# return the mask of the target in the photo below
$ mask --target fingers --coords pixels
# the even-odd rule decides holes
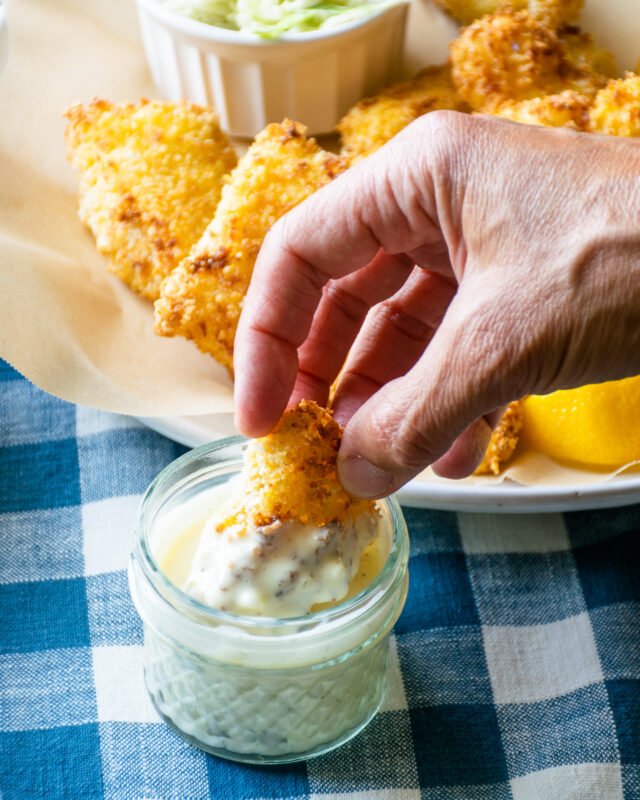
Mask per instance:
[[[436,149],[427,134],[433,125],[427,118],[410,131],[344,174],[299,205],[277,223],[266,238],[257,261],[236,336],[234,365],[235,369],[236,424],[241,431],[252,436],[263,435],[271,429],[286,406],[298,372],[297,351],[308,335],[325,286],[332,279],[339,279],[367,265],[380,249],[392,255],[427,248],[432,244],[441,256],[443,250],[441,233],[434,221],[436,216],[433,184],[427,162]]]
[[[403,375],[411,369],[423,352],[440,322],[456,290],[455,282],[428,271],[416,267],[403,287],[392,297],[382,303],[371,311],[354,345],[339,384],[333,404],[336,418],[344,425],[364,402],[387,382]]]
[[[325,406],[330,388],[344,364],[347,355],[371,307],[393,294],[401,287],[413,269],[413,263],[403,257],[391,256],[379,251],[370,264],[354,273],[336,281],[331,281],[325,286],[322,299],[314,317],[309,335],[298,351],[299,366],[295,385],[288,405],[294,405],[302,399],[311,399]]]
[[[356,496],[377,497],[391,493],[440,458],[439,471],[450,477],[461,477],[472,472],[481,459],[490,436],[491,426],[481,417],[511,398],[521,363],[509,344],[509,334],[500,323],[499,312],[486,302],[478,304],[473,295],[473,288],[464,287],[452,301],[443,321],[423,355],[406,375],[386,384],[361,406],[346,426],[339,457],[339,473],[344,486]]]

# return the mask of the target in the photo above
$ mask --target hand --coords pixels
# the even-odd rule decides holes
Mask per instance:
[[[640,142],[517,125],[490,118],[435,111],[417,121],[381,149],[302,203],[275,225],[264,242],[245,303],[235,343],[237,428],[251,436],[264,435],[273,427],[286,406],[304,397],[323,403],[348,354],[334,404],[337,418],[346,425],[339,458],[340,479],[350,492],[365,497],[388,495],[431,463],[441,475],[454,478],[471,474],[481,459],[503,404],[529,393],[543,393],[640,373]]]

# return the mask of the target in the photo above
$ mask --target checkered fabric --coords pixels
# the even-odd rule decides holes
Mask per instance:
[[[43,394],[6,365],[0,365],[0,793],[2,800],[77,798],[189,800],[256,800],[326,798],[341,800],[507,800],[640,800],[640,507],[565,515],[499,516],[405,510],[412,540],[410,596],[393,638],[389,692],[382,710],[362,735],[334,753],[299,765],[274,768],[247,767],[219,760],[188,746],[157,718],[142,687],[142,628],[129,599],[125,573],[139,498],[154,475],[184,449],[132,420],[70,405]]]

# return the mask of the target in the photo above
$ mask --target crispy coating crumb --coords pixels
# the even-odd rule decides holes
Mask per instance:
[[[568,90],[559,94],[540,97],[518,103],[507,103],[495,110],[495,115],[518,123],[551,127],[566,127],[576,130],[585,131],[589,130],[591,98],[574,91]]]
[[[315,140],[306,138],[306,127],[286,119],[282,124],[270,124],[257,137],[230,177],[213,220],[189,256],[171,274],[162,285],[161,294],[155,305],[155,331],[162,336],[180,335],[193,340],[202,351],[210,354],[232,372],[234,338],[244,298],[261,244],[270,227],[283,215],[346,168],[346,160],[320,149]]]
[[[464,30],[451,44],[452,77],[460,95],[476,111],[490,112],[508,102],[516,103],[542,96],[573,89],[585,94],[594,94],[606,82],[606,78],[598,73],[588,58],[592,41],[573,40],[573,49],[553,30],[543,22],[535,19],[526,12],[505,9],[475,22]]]
[[[225,175],[235,166],[236,157],[213,112],[192,104],[144,100],[137,104],[116,104],[96,98],[92,103],[73,105],[67,112],[66,141],[69,159],[81,176],[79,217],[94,233],[99,251],[111,257],[113,272],[136,292],[151,300],[157,298],[161,282],[189,252],[212,218],[219,200]]]
[[[499,475],[503,467],[512,456],[516,448],[523,422],[523,415],[520,401],[516,401],[508,405],[498,425],[494,430],[483,460],[474,475],[485,475],[490,474]]]
[[[628,72],[624,79],[614,80],[598,93],[592,106],[590,124],[592,132],[625,137],[640,137],[640,76]]]
[[[507,6],[515,10],[528,10],[533,17],[542,19],[553,28],[569,23],[575,22],[579,18],[585,0],[513,0],[509,2],[505,0],[437,0],[438,4],[460,22],[466,25],[488,14],[492,14]]]
[[[245,453],[243,472],[245,490],[243,494],[242,507],[231,519],[221,523],[221,528],[238,519],[238,515],[244,515],[248,522],[263,527],[291,520],[320,527],[373,511],[376,507],[373,502],[352,497],[342,488],[337,476],[337,456],[342,436],[342,427],[333,419],[332,412],[318,406],[315,402],[302,400],[296,407],[285,412],[276,428],[267,437],[251,441]]]
[[[337,127],[342,139],[342,152],[353,161],[359,160],[375,151],[415,119],[433,110],[448,109],[469,112],[469,107],[459,96],[451,80],[451,71],[448,64],[425,69],[410,81],[394,84],[382,90],[378,95],[361,100],[343,117]]]

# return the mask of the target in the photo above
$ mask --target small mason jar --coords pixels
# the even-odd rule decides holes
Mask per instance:
[[[220,757],[250,763],[288,763],[328,752],[353,737],[374,717],[385,691],[390,632],[403,607],[407,591],[408,533],[399,505],[392,497],[379,502],[380,532],[389,555],[380,572],[362,592],[330,608],[294,618],[249,617],[222,612],[198,602],[172,583],[158,566],[156,538],[167,534],[161,518],[177,509],[230,479],[240,471],[244,438],[232,437],[195,449],[169,465],[151,484],[142,503],[129,570],[131,596],[144,624],[145,680],[151,700],[162,718],[191,744]]]

